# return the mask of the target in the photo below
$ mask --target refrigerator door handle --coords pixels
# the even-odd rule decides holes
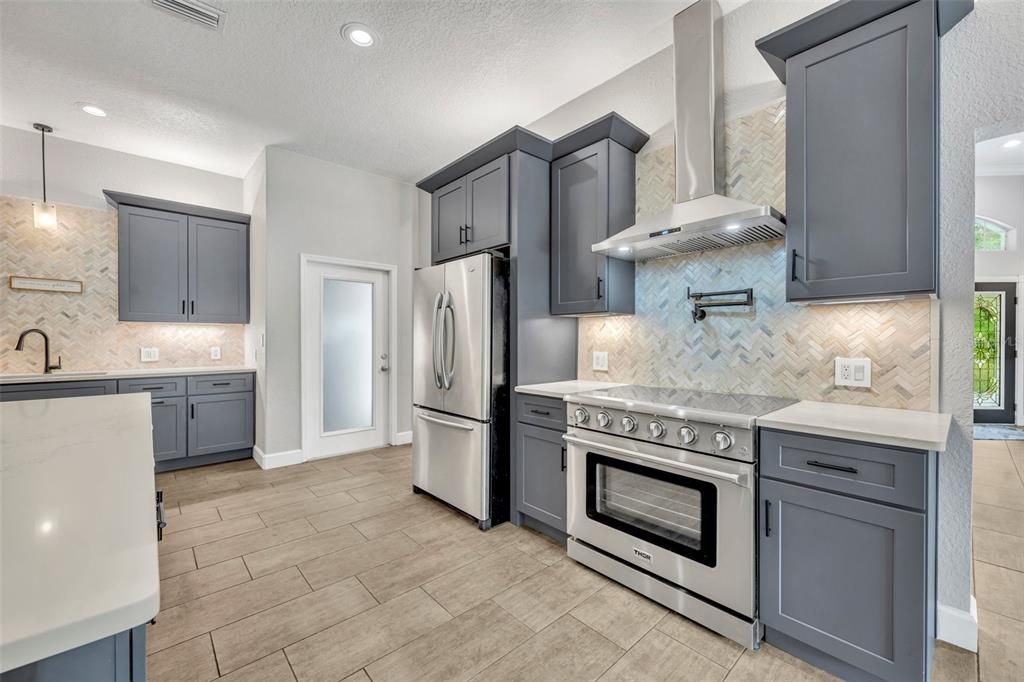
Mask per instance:
[[[454,374],[455,354],[455,312],[452,306],[452,296],[450,291],[446,291],[441,308],[441,368],[443,388],[447,391],[451,389]],[[449,336],[448,315],[449,310],[451,314],[451,333]],[[449,354],[449,341],[451,346],[451,351]]]
[[[439,349],[438,334],[439,330],[438,323],[438,317],[441,309],[442,295],[439,291],[435,297],[433,307],[433,312],[431,333],[432,339],[432,365],[434,381],[436,388],[442,388],[442,384],[441,373],[439,369]]]
[[[433,417],[421,413],[417,415],[421,420],[440,425],[464,431],[471,431],[475,430],[470,426],[448,421]]]

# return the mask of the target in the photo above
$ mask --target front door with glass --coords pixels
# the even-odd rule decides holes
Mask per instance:
[[[1016,363],[1016,283],[975,283],[974,351],[973,364],[974,418],[975,423],[1010,424],[1014,422],[1015,409]]]

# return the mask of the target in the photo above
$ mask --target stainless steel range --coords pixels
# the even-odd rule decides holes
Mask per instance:
[[[761,633],[757,613],[755,536],[756,518],[756,418],[792,404],[794,400],[757,396],[719,394],[663,388],[627,386],[568,396],[567,471],[568,552],[571,557],[666,606],[750,648],[757,648]]]

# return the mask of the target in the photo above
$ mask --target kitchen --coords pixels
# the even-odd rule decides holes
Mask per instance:
[[[957,383],[968,366],[952,352],[970,333],[959,298],[974,284],[957,252],[971,257],[970,236],[945,207],[967,165],[947,159],[966,137],[1024,115],[999,97],[1021,72],[1020,54],[994,51],[984,79],[968,52],[1023,21],[1014,3],[710,3],[641,9],[622,6],[580,21],[598,37],[616,16],[658,26],[647,55],[628,54],[581,92],[529,109],[466,137],[437,126],[437,141],[406,150],[423,172],[394,181],[401,154],[359,148],[311,153],[297,144],[249,145],[229,174],[171,164],[175,151],[150,144],[152,160],[61,137],[78,123],[28,97],[27,85],[47,71],[6,27],[50,23],[74,49],[89,54],[60,10],[4,9],[6,42],[25,73],[5,79],[3,241],[10,287],[4,290],[2,370],[4,481],[35,481],[3,507],[5,556],[36,556],[40,542],[64,543],[72,528],[20,510],[58,505],[45,482],[63,474],[34,464],[75,444],[41,437],[41,428],[76,433],[88,420],[67,405],[118,405],[127,415],[151,407],[155,470],[143,487],[163,494],[162,528],[130,535],[149,594],[113,628],[100,617],[89,628],[33,622],[4,609],[3,679],[67,679],[77,646],[103,639],[118,679],[465,679],[745,679],[968,679],[1013,679],[1021,663],[1012,646],[1020,621],[1010,596],[972,576],[970,393]],[[330,15],[358,65],[405,48],[391,20],[338,3]],[[119,480],[101,476],[140,455],[114,427],[90,487],[117,497]],[[232,21],[254,21],[231,2],[222,29],[159,23],[197,43],[234,39]],[[39,172],[49,176],[58,232],[32,227],[49,214]],[[82,572],[53,603],[72,601],[102,570]],[[952,91],[987,111],[946,111]],[[163,10],[139,2],[132,20],[155,22]],[[31,574],[4,565],[4,593]],[[926,76],[903,101],[910,66]],[[401,7],[410,23],[429,3]],[[235,149],[257,136],[239,127]],[[210,160],[228,150],[207,138]],[[287,32],[300,19],[275,16]],[[837,69],[814,81],[820,63]],[[118,49],[146,50],[121,37]]]

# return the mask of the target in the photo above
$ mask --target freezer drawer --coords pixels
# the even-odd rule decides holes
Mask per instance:
[[[415,408],[413,423],[413,485],[423,490],[481,521],[490,518],[488,481],[491,428],[489,424],[437,412]]]

